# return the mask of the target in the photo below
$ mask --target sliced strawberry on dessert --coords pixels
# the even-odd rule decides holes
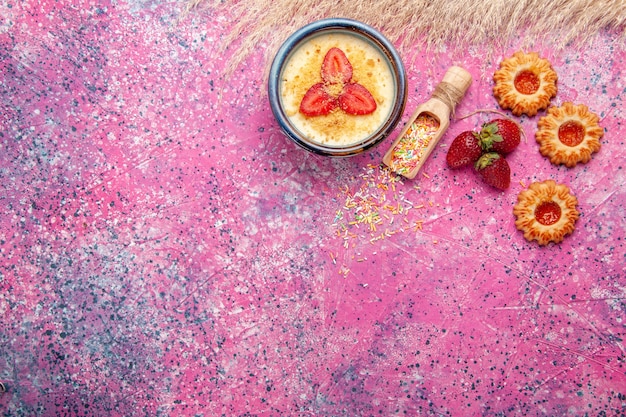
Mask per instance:
[[[447,152],[446,159],[448,166],[453,169],[463,167],[474,163],[479,159],[483,152],[478,139],[478,134],[473,131],[465,131],[460,134],[454,139]]]
[[[338,98],[338,104],[341,109],[347,113],[353,115],[364,115],[372,113],[376,110],[377,106],[376,101],[368,90],[362,85],[355,83],[347,83]]]
[[[325,87],[324,83],[317,83],[310,88],[306,93],[301,102],[299,110],[303,115],[311,117],[316,116],[327,115],[338,106],[337,99],[330,94]]]
[[[507,119],[497,119],[483,125],[479,135],[482,148],[486,152],[496,152],[502,154],[507,154],[511,152],[520,144],[521,138],[521,131],[518,125],[512,121]]]
[[[475,169],[484,182],[492,186],[501,190],[504,190],[508,188],[510,184],[510,168],[504,157],[494,152],[490,152],[481,156],[475,164]]]
[[[352,78],[353,72],[353,68],[349,60],[343,51],[339,48],[333,47],[326,54],[321,67],[321,75],[324,82],[332,84],[342,83],[343,84],[348,83]]]

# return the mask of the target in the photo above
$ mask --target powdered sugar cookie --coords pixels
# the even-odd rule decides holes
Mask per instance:
[[[519,116],[523,114],[530,116],[536,115],[538,111],[547,108],[551,98],[557,94],[557,75],[548,60],[542,58],[535,52],[528,53],[516,52],[513,56],[502,61],[499,68],[494,74],[493,79],[495,83],[493,90],[494,95],[503,109],[510,109],[514,115]]]
[[[600,139],[604,133],[603,129],[598,125],[598,116],[590,111],[586,105],[582,104],[577,105],[567,102],[560,107],[552,107],[548,109],[547,114],[538,121],[538,130],[535,135],[536,140],[540,145],[540,153],[549,158],[554,165],[564,164],[568,167],[574,167],[578,162],[585,163],[591,159],[592,153],[596,152],[601,148]]]
[[[517,203],[514,207],[513,213],[516,217],[515,227],[524,233],[524,237],[529,241],[535,240],[541,245],[546,245],[550,242],[558,243],[562,241],[566,235],[571,234],[574,230],[576,221],[580,213],[576,210],[577,198],[570,193],[570,189],[566,185],[558,184],[552,180],[545,181],[532,183],[529,188],[519,193]]]

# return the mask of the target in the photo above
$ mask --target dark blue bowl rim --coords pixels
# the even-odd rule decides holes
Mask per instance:
[[[364,23],[356,20],[344,18],[329,18],[316,21],[300,28],[285,41],[278,50],[270,68],[268,84],[268,93],[272,111],[282,131],[292,140],[301,147],[322,155],[341,156],[350,156],[364,151],[380,143],[393,131],[403,114],[407,92],[407,86],[406,75],[402,59],[391,42],[375,29]],[[347,30],[363,35],[378,46],[388,59],[396,78],[396,89],[397,97],[387,122],[376,132],[364,141],[356,143],[350,146],[326,146],[308,141],[303,141],[292,127],[280,104],[280,86],[282,67],[294,48],[303,40],[320,32],[334,30]]]

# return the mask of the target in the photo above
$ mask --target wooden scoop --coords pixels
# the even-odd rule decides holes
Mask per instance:
[[[471,74],[461,67],[453,66],[447,71],[442,80],[437,86],[430,99],[417,108],[398,137],[383,157],[383,163],[396,173],[410,179],[415,177],[449,126],[450,116],[462,98],[472,82]]]

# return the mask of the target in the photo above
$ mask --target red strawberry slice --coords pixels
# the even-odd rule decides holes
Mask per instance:
[[[326,54],[322,64],[321,75],[324,82],[332,84],[342,83],[343,84],[347,83],[351,80],[353,73],[353,67],[345,54],[340,48],[333,47]]]
[[[303,115],[311,117],[316,116],[327,115],[338,106],[337,99],[330,94],[326,89],[324,83],[317,83],[308,90],[301,101],[299,110]]]
[[[504,190],[508,188],[510,184],[510,168],[504,157],[495,152],[491,152],[485,154],[479,158],[475,165],[476,170],[485,183],[501,190]]]
[[[478,133],[471,131],[465,131],[460,134],[454,139],[447,152],[446,159],[448,166],[453,169],[463,167],[474,163],[479,159],[483,152],[478,139]]]
[[[480,134],[480,143],[485,152],[496,152],[502,154],[507,154],[511,152],[520,144],[521,138],[521,131],[518,125],[512,121],[507,119],[497,119],[483,125]]]
[[[355,83],[350,83],[345,85],[342,92],[338,98],[338,103],[340,108],[347,113],[353,115],[364,115],[372,113],[376,110],[377,106],[376,101],[368,90],[362,85]]]

